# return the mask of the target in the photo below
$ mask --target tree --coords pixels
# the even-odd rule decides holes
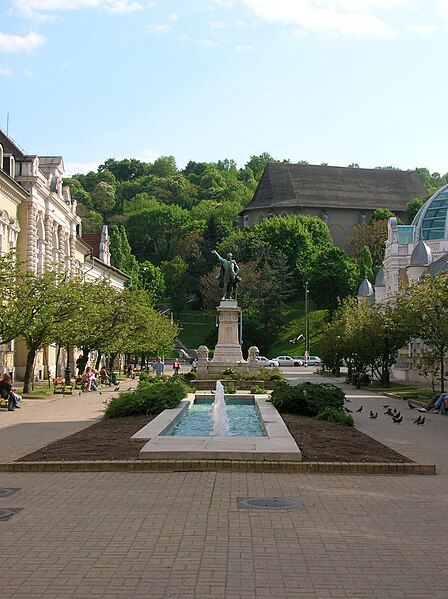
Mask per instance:
[[[83,231],[90,233],[100,233],[104,222],[102,215],[98,212],[87,208],[82,204],[77,206],[77,214],[81,217],[82,221]]]
[[[374,279],[373,262],[371,253],[369,247],[365,246],[362,251],[362,253],[359,262],[359,285],[366,277],[373,285]]]
[[[154,304],[161,299],[166,289],[164,278],[161,268],[156,266],[149,261],[143,261],[139,263],[139,287],[147,292],[152,300]]]
[[[169,299],[172,310],[176,313],[178,313],[182,311],[187,301],[188,288],[187,269],[187,265],[182,258],[178,255],[170,261],[163,262],[161,267],[164,277],[166,287],[166,291]]]
[[[253,172],[254,178],[258,181],[260,180],[265,168],[269,162],[275,162],[275,160],[268,152],[264,152],[259,155],[252,155],[249,160],[246,164],[245,167],[249,169]]]
[[[107,169],[114,175],[117,181],[125,181],[135,179],[149,173],[149,165],[136,159],[126,159],[118,161],[112,158],[110,158],[105,161],[104,165],[101,165],[98,170],[101,172]]]
[[[413,285],[410,291],[408,305],[414,330],[415,337],[419,337],[433,350],[431,354],[435,359],[436,355],[439,366],[439,376],[441,388],[441,392],[444,392],[446,375],[445,368],[445,357],[448,350],[448,275],[444,274],[434,278],[428,278],[422,283]]]
[[[413,220],[417,213],[427,200],[425,199],[427,198],[415,198],[408,203],[406,207],[406,216],[408,223],[412,223]]]
[[[388,221],[390,217],[391,218],[395,217],[395,214],[390,210],[386,208],[377,208],[374,212],[370,220],[371,224],[372,222],[381,221]]]
[[[175,158],[172,156],[163,156],[156,159],[153,164],[149,165],[148,169],[149,173],[158,177],[164,177],[175,176],[177,173],[177,168]]]
[[[130,215],[127,219],[125,225],[131,247],[136,256],[141,260],[149,260],[157,265],[172,258],[175,247],[180,238],[189,230],[190,218],[189,212],[175,205],[155,204],[152,208]]]
[[[78,179],[73,177],[74,178],[70,178],[64,179],[64,185],[68,185],[71,193],[71,197],[78,202],[83,204],[87,208],[92,209],[93,205],[90,194],[84,189],[81,183]]]
[[[380,266],[383,262],[385,249],[387,238],[387,221],[375,221],[368,225],[359,225],[355,228],[353,233],[347,238],[347,244],[349,251],[349,255],[356,260],[360,260],[364,247],[368,247],[371,253],[374,268]]]
[[[110,228],[110,244],[111,264],[115,267],[132,277],[132,284],[134,287],[138,287],[139,273],[139,265],[135,257],[132,253],[131,247],[128,241],[125,228],[121,225],[121,226],[112,225]]]
[[[347,254],[338,248],[333,246],[325,249],[319,253],[313,263],[309,278],[309,286],[311,294],[318,305],[328,310],[330,320],[332,319],[335,311],[340,301],[344,298],[354,293],[358,277],[358,269],[356,263],[347,256]]]
[[[101,213],[110,212],[114,208],[115,204],[115,190],[113,186],[101,180],[96,186],[92,194],[92,199],[93,205],[96,210]]]

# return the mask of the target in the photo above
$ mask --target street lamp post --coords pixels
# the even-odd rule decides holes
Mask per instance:
[[[308,286],[308,281],[306,281],[305,284],[305,366],[309,365],[308,364],[309,354],[309,332],[308,311],[308,293],[309,295]]]

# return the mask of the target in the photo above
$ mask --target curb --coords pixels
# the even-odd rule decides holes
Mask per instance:
[[[0,463],[0,472],[149,472],[196,471],[276,472],[315,474],[401,475],[436,475],[436,466],[432,464],[402,463],[357,463],[333,462],[260,461],[200,460],[116,460],[114,461],[53,461]]]

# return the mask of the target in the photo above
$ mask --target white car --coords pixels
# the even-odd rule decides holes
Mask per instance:
[[[295,359],[290,356],[288,356],[283,355],[275,358],[274,361],[278,362],[280,366],[284,367],[287,366],[303,366],[304,362],[300,359]]]
[[[268,367],[279,367],[279,362],[276,360],[271,360],[266,357],[262,356],[258,356],[257,360],[261,366]]]
[[[307,365],[310,366],[318,366],[322,364],[322,360],[317,356],[309,356],[307,361]],[[305,365],[305,356],[299,356],[297,357],[293,357],[293,359],[296,359],[303,362]]]

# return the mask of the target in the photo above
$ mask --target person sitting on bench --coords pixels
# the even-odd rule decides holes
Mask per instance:
[[[20,408],[20,402],[23,398],[21,396],[15,393],[12,387],[12,380],[9,374],[4,374],[0,382],[0,396],[4,399],[8,399],[8,410],[11,411],[16,408]]]
[[[418,409],[419,412],[423,412],[425,413],[430,412],[434,408],[438,409],[440,414],[445,414],[446,403],[448,397],[448,393],[443,393],[435,396],[424,406]]]

